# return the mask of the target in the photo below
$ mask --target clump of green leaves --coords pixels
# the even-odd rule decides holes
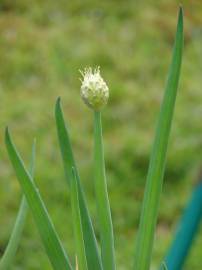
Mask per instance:
[[[8,129],[6,129],[5,138],[6,145],[9,156],[22,190],[25,197],[22,202],[17,220],[7,249],[0,263],[0,269],[5,270],[9,268],[11,264],[17,248],[22,231],[27,209],[27,203],[33,216],[47,254],[54,270],[69,270],[73,269],[86,270],[116,270],[114,241],[112,221],[109,201],[107,189],[103,144],[101,114],[101,110],[107,102],[108,96],[108,87],[100,75],[98,68],[94,73],[90,70],[84,74],[84,83],[82,83],[82,94],[83,98],[93,111],[94,115],[94,181],[97,209],[97,217],[99,224],[100,237],[101,241],[98,244],[86,201],[85,195],[74,158],[67,126],[64,119],[60,99],[56,101],[55,114],[58,136],[66,178],[71,192],[72,216],[76,246],[75,252],[77,259],[77,263],[73,264],[68,257],[66,252],[63,247],[52,222],[45,205],[33,180],[34,154],[32,154],[32,159],[30,173],[26,168],[13,142]],[[155,138],[152,151],[147,179],[138,235],[136,245],[133,270],[149,270],[151,262],[151,257],[159,203],[163,180],[168,142],[173,116],[181,65],[183,44],[183,17],[182,8],[180,8],[174,48],[163,100],[156,130]],[[162,268],[166,269],[165,263]]]

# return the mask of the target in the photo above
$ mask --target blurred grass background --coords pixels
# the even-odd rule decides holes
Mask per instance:
[[[74,253],[69,192],[63,174],[63,170],[58,145],[54,117],[54,105],[57,97],[61,96],[66,118],[69,124],[72,141],[97,233],[97,227],[92,178],[92,114],[82,102],[79,95],[80,82],[78,70],[88,66],[100,66],[102,74],[110,88],[110,101],[103,113],[105,148],[108,183],[114,223],[118,269],[130,269],[132,260],[136,228],[137,229],[151,146],[153,139],[155,124],[162,96],[173,43],[179,2],[174,0],[112,1],[52,1],[0,0],[0,255],[4,251],[15,219],[21,196],[21,192],[7,156],[4,144],[4,128],[8,124],[18,147],[28,165],[33,137],[37,137],[37,157],[36,180],[55,225],[73,261]],[[202,63],[202,2],[199,0],[181,1],[185,11],[185,44],[183,65],[180,86],[168,154],[168,158],[153,257],[153,266],[158,265],[170,243],[177,222],[195,183],[195,176],[201,161],[202,147],[202,129],[201,122],[202,106],[201,77]],[[13,269],[25,269],[51,269],[30,214]],[[184,269],[198,270],[201,266],[202,231],[200,230]]]

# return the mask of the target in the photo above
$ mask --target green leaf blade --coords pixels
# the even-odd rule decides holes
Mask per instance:
[[[177,27],[174,49],[168,77],[163,100],[157,125],[156,133],[152,150],[147,178],[142,210],[138,234],[136,243],[136,247],[134,267],[135,270],[149,270],[151,259],[151,255],[153,244],[159,204],[163,181],[164,172],[167,148],[173,115],[181,67],[183,43],[183,13],[182,8],[180,8]]]
[[[90,216],[87,206],[84,192],[81,183],[80,179],[74,158],[70,140],[68,129],[68,127],[66,126],[60,101],[59,97],[56,102],[55,110],[55,114],[56,124],[61,153],[62,155],[64,169],[67,182],[69,185],[72,178],[72,174],[71,171],[74,167],[76,176],[78,180],[78,193],[80,208],[82,226],[86,255],[88,270],[103,270],[102,265],[95,235]]]
[[[16,173],[17,178],[21,186],[35,221],[43,243],[50,261],[52,265],[53,269],[58,270],[58,269],[63,270],[73,270],[70,264],[67,256],[61,244],[58,236],[55,230],[38,190],[32,179],[30,175],[26,170],[24,164],[15,147],[11,139],[8,129],[6,129],[5,137],[5,141],[10,159],[14,169]]]
[[[1,257],[0,266],[0,270],[6,270],[10,268],[11,266],[15,257],[19,244],[22,234],[24,228],[28,210],[28,205],[25,197],[23,195],[23,197],[21,201],[18,213],[16,219],[10,238],[7,246],[2,258]],[[30,173],[33,178],[34,173],[35,163],[35,142],[33,143],[32,152],[30,166]]]
[[[83,234],[82,225],[81,219],[79,202],[78,191],[78,182],[76,174],[74,168],[72,168],[72,176],[73,182],[72,180],[70,184],[71,194],[72,216],[74,227],[74,231],[76,242],[76,252],[78,260],[78,269],[81,270],[88,270],[86,258],[86,254],[85,249]]]

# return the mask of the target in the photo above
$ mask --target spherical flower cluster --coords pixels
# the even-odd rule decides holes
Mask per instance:
[[[82,71],[81,73],[83,77],[81,88],[81,96],[85,103],[91,108],[96,111],[100,111],[107,103],[109,96],[109,90],[107,85],[101,76],[99,67],[94,69],[94,71],[93,72],[92,68],[86,68],[83,73]]]

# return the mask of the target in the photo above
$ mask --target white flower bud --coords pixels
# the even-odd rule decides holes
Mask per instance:
[[[93,70],[91,69],[93,68],[86,68],[83,73],[82,71],[81,73],[83,77],[81,88],[81,96],[85,103],[91,108],[96,111],[100,111],[107,103],[109,96],[109,90],[107,85],[101,76],[99,67]]]

